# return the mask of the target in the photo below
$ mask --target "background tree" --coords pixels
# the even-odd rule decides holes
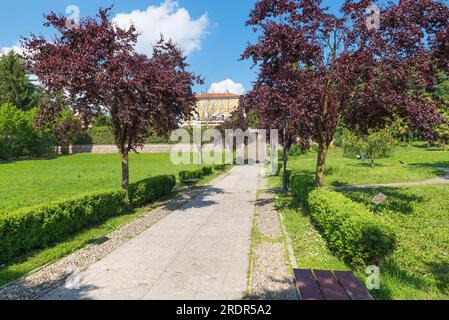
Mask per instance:
[[[13,51],[9,51],[9,52],[0,56],[0,104],[10,103],[20,109],[27,110],[37,106],[39,99],[39,92],[35,87],[30,80],[25,67],[25,64],[21,57]]]
[[[54,28],[58,33],[49,41],[42,36],[31,35],[31,37],[22,41],[29,70],[38,77],[48,93],[64,92],[75,113],[87,124],[103,109],[110,115],[115,141],[122,159],[122,187],[127,192],[129,185],[129,153],[141,146],[148,135],[150,125],[159,135],[177,127],[180,120],[188,118],[196,101],[191,86],[196,82],[200,82],[199,78],[186,70],[188,66],[182,53],[171,41],[166,42],[162,39],[154,46],[151,58],[134,52],[138,34],[133,26],[124,30],[110,20],[110,11],[112,7],[105,9],[100,9],[96,17],[82,18],[78,29],[67,27],[65,16],[52,13],[46,16],[45,26]]]
[[[365,133],[371,128],[383,128],[396,116],[407,119],[414,128],[418,128],[425,139],[430,140],[435,137],[434,126],[442,120],[437,112],[437,104],[423,97],[423,92],[431,91],[436,81],[437,70],[449,68],[449,49],[447,43],[449,32],[449,8],[441,1],[426,0],[422,1],[410,0],[380,4],[382,20],[379,28],[372,28],[365,10],[373,5],[371,0],[345,0],[338,14],[331,13],[329,8],[323,6],[321,0],[258,0],[247,24],[260,34],[257,44],[249,45],[242,57],[251,59],[261,69],[253,91],[249,93],[253,100],[252,105],[260,111],[260,117],[266,125],[290,129],[291,137],[299,137],[306,148],[312,139],[319,144],[315,179],[317,186],[323,186],[327,154],[339,124],[342,120],[348,128]]]
[[[375,167],[375,159],[385,158],[391,155],[395,148],[398,142],[394,135],[395,128],[391,127],[388,127],[378,130],[369,129],[366,134],[359,134],[349,131],[346,132],[344,142],[345,153],[348,154],[360,156],[362,160],[368,159],[371,167]]]
[[[446,148],[447,142],[449,139],[449,78],[445,75],[440,75],[441,83],[436,87],[435,93],[438,98],[444,102],[440,107],[439,112],[444,120],[441,124],[437,126],[436,130],[442,146],[444,151]]]
[[[63,154],[68,153],[69,149],[68,148],[70,143],[74,141],[82,131],[82,125],[79,119],[70,108],[67,100],[60,94],[58,94],[53,97],[47,95],[44,100],[43,100],[36,118],[36,125],[58,149],[58,146]]]

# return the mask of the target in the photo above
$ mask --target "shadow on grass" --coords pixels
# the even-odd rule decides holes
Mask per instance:
[[[434,278],[435,279],[437,288],[445,295],[449,295],[449,265],[445,262],[427,262],[426,264],[429,268],[430,273],[431,273]]]
[[[348,167],[353,167],[367,169],[383,168],[388,167],[396,167],[397,165],[391,164],[381,163],[375,162],[374,166],[373,166],[368,162],[361,162],[357,163],[349,163],[344,165]],[[399,164],[400,166],[400,162],[398,161],[398,166]]]
[[[448,168],[449,170],[449,160],[447,161],[440,161],[425,163],[413,163],[409,164],[410,166],[417,167],[426,167],[433,168],[435,171],[435,175],[439,175],[441,174],[441,170],[438,168]],[[448,159],[449,157],[449,151],[448,153]]]
[[[394,279],[394,284],[396,287],[400,286],[406,288],[410,288],[425,293],[429,285],[422,276],[413,274],[403,269],[393,261],[388,259],[381,264],[381,277],[389,277],[390,279]],[[449,295],[449,267],[447,263],[441,262],[428,262],[426,264],[428,268],[425,273],[431,274],[435,280],[437,289],[441,295]],[[371,292],[376,299],[387,300],[393,300],[393,291],[396,289],[387,281],[381,281],[381,290]]]
[[[20,158],[5,160],[0,160],[0,165],[3,164],[10,164],[19,163],[27,161],[49,161],[61,158],[74,156],[72,155],[74,154],[69,154],[65,155],[51,155],[44,157],[28,157]]]
[[[424,201],[423,197],[410,194],[407,194],[405,190],[400,188],[386,187],[381,188],[350,190],[335,190],[341,193],[355,202],[363,204],[375,213],[385,212],[387,210],[404,215],[408,215],[413,213],[413,202]],[[373,198],[380,193],[386,194],[387,198],[384,202],[379,205],[375,205],[373,202]]]

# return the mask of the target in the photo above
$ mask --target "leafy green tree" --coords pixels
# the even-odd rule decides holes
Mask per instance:
[[[34,136],[34,130],[32,124],[32,116],[30,112],[25,112],[18,109],[10,103],[7,103],[0,106],[0,159],[6,159],[15,158],[32,154],[29,146],[33,146]]]
[[[61,148],[62,153],[67,153],[69,144],[73,143],[82,131],[82,127],[80,119],[78,118],[70,108],[67,100],[60,94],[53,96],[46,96],[37,114],[35,122],[37,126],[45,135],[50,142],[54,145]]]
[[[394,131],[391,126],[380,130],[369,129],[367,134],[359,134],[349,131],[346,132],[344,146],[345,144],[345,152],[360,155],[364,159],[368,159],[373,168],[375,165],[375,159],[384,158],[390,155],[393,151],[398,142],[394,136]]]
[[[445,121],[437,126],[436,130],[440,139],[443,150],[446,150],[447,141],[449,140],[449,80],[447,76],[442,76],[442,80],[441,84],[437,87],[435,92],[439,99],[441,99],[444,103],[439,110],[439,112]]]
[[[40,96],[39,92],[32,83],[26,70],[24,62],[17,54],[12,51],[8,52],[10,53],[4,54],[0,57],[0,105],[7,103],[11,104],[22,110],[28,110],[36,106]]]

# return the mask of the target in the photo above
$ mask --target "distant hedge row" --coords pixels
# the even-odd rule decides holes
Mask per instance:
[[[98,127],[93,127],[87,130],[87,132],[81,135],[75,139],[74,144],[77,145],[115,145],[115,141],[113,133],[111,128],[107,126],[100,126]],[[146,139],[145,144],[172,144],[177,142],[171,142],[169,136],[163,137],[164,136],[159,136],[153,132],[150,132],[150,136]]]
[[[103,221],[110,217],[121,214],[125,205],[125,192],[116,190],[91,193],[71,198],[66,200],[54,202],[44,205],[29,208],[25,208],[9,213],[0,216],[0,264],[7,262],[12,258],[20,254],[45,247],[51,244],[64,240],[89,226]],[[141,181],[130,186],[130,202],[133,207],[137,207],[152,203],[161,197],[170,193],[176,185],[176,178],[172,176],[158,176]]]
[[[342,194],[334,191],[323,189],[314,189],[313,178],[309,175],[303,175],[292,175],[290,179],[290,184],[292,192],[298,202],[307,208],[314,223],[318,228],[327,242],[329,247],[334,253],[342,258],[347,262],[354,265],[377,263],[383,258],[392,253],[396,244],[396,236],[393,230],[382,217],[377,216],[361,204],[357,203],[346,197]]]
[[[191,180],[199,180],[203,178],[212,174],[214,169],[219,171],[220,170],[224,170],[226,166],[224,165],[217,165],[213,168],[214,167],[205,166],[200,169],[196,170],[187,170],[179,172],[179,176],[180,180],[181,183],[185,184],[186,181]]]

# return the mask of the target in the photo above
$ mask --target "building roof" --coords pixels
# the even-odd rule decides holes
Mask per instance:
[[[196,98],[198,99],[215,98],[238,98],[242,95],[238,94],[232,93],[202,93],[200,94],[196,94]]]

